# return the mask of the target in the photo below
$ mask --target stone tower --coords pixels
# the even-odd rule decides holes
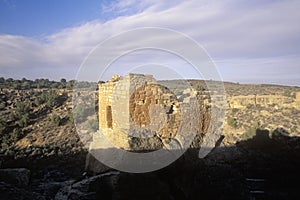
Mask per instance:
[[[175,95],[167,88],[158,84],[152,75],[130,74],[124,77],[118,76],[113,76],[111,80],[105,83],[99,84],[99,127],[105,136],[106,136],[117,146],[123,149],[132,150],[131,140],[135,138],[149,138],[158,137],[162,139],[174,138],[180,125],[180,105]]]

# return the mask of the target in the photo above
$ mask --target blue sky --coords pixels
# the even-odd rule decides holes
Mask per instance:
[[[101,1],[97,0],[53,0],[49,1],[43,0],[0,0],[0,76],[18,78],[25,77],[31,79],[43,77],[53,79],[64,77],[68,79],[74,79],[81,63],[95,46],[110,37],[119,33],[137,28],[148,27],[159,27],[172,29],[183,33],[191,37],[204,47],[216,64],[223,80],[244,83],[270,83],[292,85],[300,85],[300,2],[296,0],[277,1],[265,0],[248,1],[244,0],[217,0],[213,1],[199,0],[176,1],[130,0]],[[174,67],[178,67],[173,60]],[[192,71],[189,77],[193,78]]]
[[[101,5],[107,4],[109,1],[87,0],[89,1],[81,0],[41,0],[31,0],[27,1],[21,0],[0,0],[0,30],[1,34],[6,34],[21,35],[31,37],[38,37],[56,32],[68,27],[77,26],[96,19],[104,21],[113,17],[101,12]]]

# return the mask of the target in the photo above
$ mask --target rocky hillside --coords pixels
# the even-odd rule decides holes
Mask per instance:
[[[81,151],[79,139],[76,134],[75,128],[72,120],[71,103],[70,91],[62,89],[52,89],[50,90],[40,89],[20,90],[2,89],[1,94],[1,99],[3,107],[1,110],[1,142],[2,146],[1,150],[4,155],[13,155],[15,158],[27,156],[41,157],[51,155],[61,155],[66,153]],[[17,149],[16,154],[12,153],[12,148]]]
[[[34,81],[6,79],[0,78],[0,141],[1,145],[0,154],[0,199],[152,199],[230,199],[291,199],[299,194],[295,188],[299,187],[294,182],[300,166],[299,159],[300,112],[298,95],[300,91],[300,87],[293,87],[269,85],[246,85],[230,83],[225,83],[227,99],[227,115],[224,128],[219,146],[207,157],[201,160],[197,158],[197,152],[192,149],[190,154],[186,154],[172,165],[166,168],[153,173],[136,175],[111,171],[107,173],[95,175],[85,170],[85,162],[87,151],[77,135],[73,118],[82,118],[87,128],[86,132],[95,131],[98,127],[97,121],[90,119],[83,114],[84,110],[79,107],[72,110],[72,88],[74,81],[67,81],[63,79],[59,82],[40,79]],[[209,95],[203,81],[190,80],[191,85],[198,91],[199,98],[209,100]],[[171,80],[168,85],[180,89],[180,83]],[[268,98],[268,100],[253,100],[253,96]],[[204,119],[203,127],[210,120]]]

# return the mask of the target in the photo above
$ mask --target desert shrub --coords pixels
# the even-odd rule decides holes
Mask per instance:
[[[27,113],[25,113],[21,116],[20,117],[17,122],[17,124],[21,127],[26,127],[28,125],[29,119],[29,114]]]
[[[0,132],[2,133],[5,129],[7,127],[7,123],[5,118],[2,116],[0,116]]]
[[[236,113],[239,112],[240,109],[236,108],[233,108],[232,111],[232,113]]]
[[[10,112],[8,115],[8,120],[11,121],[16,121],[17,120],[15,112]]]
[[[68,123],[70,124],[74,124],[74,120],[73,113],[71,112],[69,112],[68,117]]]
[[[41,97],[37,97],[37,99],[36,97],[34,101],[37,106],[38,104],[38,106],[43,104],[44,102],[45,104],[45,100]]]
[[[10,83],[14,82],[14,79],[13,78],[9,78],[5,80],[7,81],[6,82]]]
[[[66,88],[70,90],[71,88],[72,90],[75,83],[75,81],[73,80],[71,80],[66,83]]]
[[[16,105],[16,109],[15,111],[20,114],[28,113],[30,110],[30,102],[28,101],[24,101],[26,102],[17,102]]]
[[[23,82],[22,81],[21,87],[22,85],[22,89],[30,89],[31,85],[30,81],[26,80]]]
[[[23,131],[19,128],[14,128],[12,132],[9,134],[3,134],[2,133],[1,138],[2,147],[4,143],[5,144],[9,145],[16,142],[17,141],[23,137]]]
[[[6,146],[9,146],[7,144],[11,143],[10,142],[9,137],[9,135],[5,134],[6,135],[2,134],[0,138],[2,147],[2,149],[4,145],[2,144],[6,144]]]
[[[84,81],[80,81],[78,82],[74,82],[74,86],[76,83],[76,87],[79,88],[92,88],[90,87],[95,86],[96,83],[92,82]]]
[[[12,88],[18,90],[22,89],[21,88],[21,84],[17,82],[13,82],[15,83],[12,83]]]
[[[292,92],[291,89],[285,89],[283,93],[283,96],[290,97],[292,96]]]
[[[245,140],[253,138],[256,134],[257,130],[260,129],[260,124],[257,122],[256,122],[251,125],[253,126],[251,126],[246,130],[242,136],[242,139]]]
[[[55,82],[51,84],[51,88],[61,89],[64,88],[64,84],[59,82]]]
[[[238,126],[238,123],[236,118],[230,117],[228,117],[227,120],[227,124],[232,127],[235,128],[239,127]]]
[[[50,90],[46,92],[43,92],[40,96],[35,99],[35,104],[39,106],[40,105],[44,104],[48,107],[50,108],[55,106],[59,104],[59,93],[58,95],[57,91],[53,90]]]
[[[66,86],[67,80],[65,78],[61,78],[60,83],[60,88],[66,88]]]
[[[248,109],[253,109],[255,106],[253,104],[249,104],[245,107]]]
[[[196,90],[199,91],[205,91],[205,87],[203,85],[199,84],[196,86]]]
[[[16,103],[16,107],[14,111],[9,114],[9,119],[13,121],[16,121],[16,124],[21,127],[24,127],[28,125],[29,119],[30,106],[30,102],[26,101],[24,102],[18,102]]]
[[[34,82],[36,88],[48,88],[50,84],[50,81],[47,79],[36,79]]]
[[[46,97],[46,103],[45,101],[46,106],[51,107],[53,107],[57,105],[58,103],[59,93],[58,95],[57,91],[51,90],[47,92]]]
[[[19,128],[14,128],[12,133],[10,135],[10,142],[15,142],[22,138],[23,134],[23,131]]]
[[[59,126],[61,123],[61,119],[59,115],[54,114],[54,116],[53,114],[50,118],[51,123],[56,126]]]

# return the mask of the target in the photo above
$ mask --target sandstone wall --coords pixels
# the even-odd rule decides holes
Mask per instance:
[[[136,133],[141,131],[140,135],[144,133],[149,134],[153,136],[156,135],[162,138],[172,138],[176,135],[180,122],[181,117],[180,114],[179,103],[175,95],[171,93],[168,89],[162,86],[155,84],[149,84],[139,88],[132,94],[130,98],[129,105],[131,125],[131,133]]]
[[[126,104],[129,94],[125,89],[126,86],[120,76],[114,76],[111,80],[105,83],[99,85],[99,104],[98,102],[99,110],[99,127],[104,135],[109,139],[111,143],[120,148],[125,148],[125,149],[129,148],[129,144],[127,139],[127,135],[121,130],[128,125],[128,121],[126,117],[128,110],[125,104]],[[99,141],[98,133],[95,133],[93,137],[93,141],[90,146],[90,149],[95,149],[99,146],[97,143],[102,141]],[[116,107],[120,111],[116,114]],[[123,119],[122,123],[120,123],[120,119]],[[123,125],[120,129],[119,124]]]
[[[104,84],[99,84],[99,102],[98,107],[99,105],[99,126],[101,129],[112,128],[112,125],[114,121],[112,118],[107,118],[107,113],[110,112],[112,105],[113,93],[115,89],[117,83],[114,79],[114,81],[110,81]]]

